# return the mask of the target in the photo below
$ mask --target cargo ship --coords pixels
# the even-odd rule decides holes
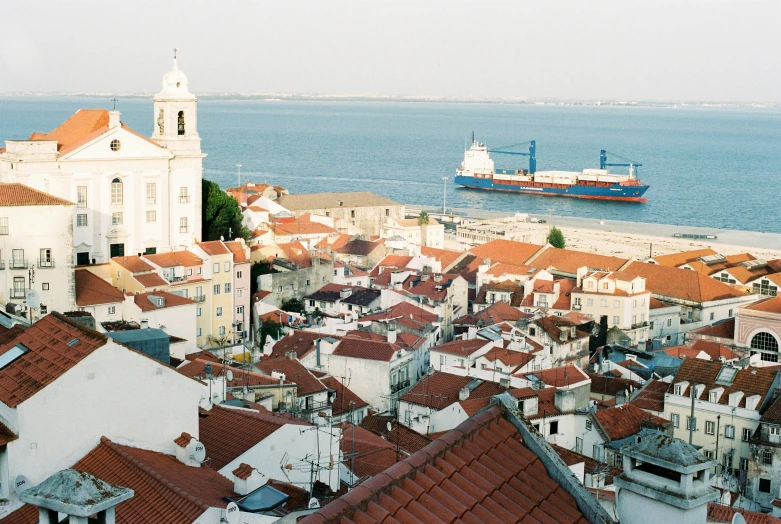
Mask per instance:
[[[491,150],[483,143],[475,141],[473,136],[471,147],[465,151],[464,160],[456,172],[455,183],[467,188],[575,198],[635,202],[648,202],[643,196],[650,186],[641,183],[636,175],[636,170],[641,164],[630,161],[619,163],[607,163],[607,150],[600,151],[600,169],[585,169],[581,172],[565,171],[536,171],[536,142],[530,141],[528,152],[508,151],[512,146]],[[529,156],[529,169],[496,169],[490,153]],[[611,174],[607,168],[613,166],[626,166],[629,170],[628,174]]]

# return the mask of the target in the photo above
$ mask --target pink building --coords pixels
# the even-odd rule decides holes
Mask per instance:
[[[250,249],[242,238],[233,241],[225,242],[225,246],[233,253],[233,259],[234,317],[234,322],[237,327],[236,332],[246,331],[249,337],[251,278]]]
[[[781,347],[781,297],[773,297],[738,309],[735,322],[735,342],[737,346],[750,348],[752,354],[759,353],[762,362],[773,363],[779,362],[779,347]]]

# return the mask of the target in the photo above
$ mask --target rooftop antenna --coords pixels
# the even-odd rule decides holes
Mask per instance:
[[[115,97],[110,100],[111,101],[113,102],[113,110],[116,111],[116,102],[119,100]]]

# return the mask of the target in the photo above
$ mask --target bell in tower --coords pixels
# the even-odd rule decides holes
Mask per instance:
[[[165,74],[162,81],[162,90],[154,96],[154,124],[152,138],[162,146],[176,153],[200,153],[200,140],[197,130],[197,97],[188,90],[188,78],[178,67],[177,59],[175,54],[173,68]]]

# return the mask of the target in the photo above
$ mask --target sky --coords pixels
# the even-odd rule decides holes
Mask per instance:
[[[466,2],[461,0],[365,1],[254,1],[41,0],[34,2],[15,1],[0,32],[0,92],[155,93],[163,75],[170,67],[174,48],[178,49],[179,63],[195,93],[264,93],[434,96],[438,97],[653,101],[682,100],[764,102],[781,102],[781,2],[777,0],[527,0]]]

